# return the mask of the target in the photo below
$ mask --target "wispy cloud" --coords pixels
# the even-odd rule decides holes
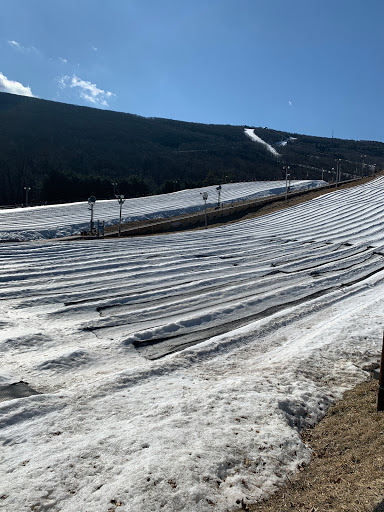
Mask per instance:
[[[18,42],[14,40],[8,40],[8,44],[13,48],[18,51],[27,54],[25,53],[37,52],[37,50],[35,47],[31,46],[29,47],[23,46]]]
[[[289,107],[292,107],[293,105],[293,103],[290,99],[288,102]]]
[[[65,58],[59,57],[59,61],[63,63],[68,63],[68,60]]]
[[[116,95],[110,91],[106,91],[97,87],[96,85],[82,79],[75,75],[72,75],[72,77],[66,75],[59,78],[59,83],[61,88],[69,88],[77,90],[81,98],[95,105],[109,107],[107,100]]]
[[[94,46],[91,46],[91,49],[96,52],[98,51],[98,48]]]
[[[13,40],[8,40],[8,44],[12,46],[14,48],[19,49],[17,50],[22,50],[22,47],[17,41]]]
[[[34,97],[30,87],[22,85],[20,82],[9,80],[4,74],[0,72],[0,92],[5,92],[13,94],[25,96]]]

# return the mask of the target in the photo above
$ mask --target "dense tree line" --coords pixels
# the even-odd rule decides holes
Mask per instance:
[[[335,158],[342,159],[342,169],[347,174],[367,172],[374,163],[380,169],[384,162],[384,144],[377,142],[331,139],[292,134],[264,128],[255,128],[255,133],[278,150],[281,156],[278,160],[262,145],[254,142],[244,135],[244,126],[208,125],[152,118],[95,109],[0,93],[0,204],[22,203],[25,199],[25,187],[31,187],[30,200],[34,202],[48,202],[85,200],[91,195],[101,198],[113,197],[113,183],[118,183],[118,193],[133,197],[231,181],[277,179],[283,178],[282,165],[290,164],[292,177],[320,179],[321,168],[330,169],[335,166]]]

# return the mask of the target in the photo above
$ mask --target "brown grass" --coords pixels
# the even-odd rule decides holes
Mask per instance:
[[[345,393],[343,399],[330,408],[323,420],[315,428],[302,432],[302,440],[313,449],[313,456],[310,464],[297,473],[288,483],[267,500],[261,502],[249,508],[250,512],[302,512],[306,511],[317,512],[372,512],[384,497],[384,412],[376,413],[378,381],[370,380]],[[377,510],[384,510],[379,506]]]

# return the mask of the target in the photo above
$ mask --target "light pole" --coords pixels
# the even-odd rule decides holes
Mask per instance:
[[[200,194],[201,194],[205,204],[205,228],[207,228],[207,206],[208,192],[200,192]]]
[[[287,202],[288,190],[288,177],[290,177],[290,174],[287,172],[291,169],[290,168],[289,166],[285,166],[284,165],[283,170],[285,170],[285,179],[286,183],[285,198],[285,202]]]
[[[365,162],[366,155],[362,155],[362,177],[364,176]]]
[[[29,192],[31,189],[31,187],[29,187],[25,186],[24,189],[26,193],[26,206],[28,206],[28,198]]]
[[[220,184],[217,188],[216,186],[216,189],[218,193],[218,197],[217,208],[220,208],[220,200],[221,190],[222,188]]]
[[[90,233],[93,234],[94,228],[93,214],[94,210],[94,205],[96,201],[96,200],[95,196],[90,196],[88,199],[88,208],[91,212],[90,227]]]
[[[119,237],[120,239],[121,234],[121,230],[122,212],[122,206],[125,201],[124,196],[125,195],[115,195],[116,199],[117,199],[120,206],[119,224],[118,238]]]
[[[113,182],[111,183],[113,187],[113,195],[115,198],[116,194],[116,188],[118,184],[116,183],[118,182]]]
[[[337,187],[340,180],[340,171],[341,163],[340,165],[341,159],[336,159],[336,187]]]

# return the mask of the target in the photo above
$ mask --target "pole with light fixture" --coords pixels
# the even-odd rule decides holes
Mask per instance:
[[[205,228],[207,228],[207,206],[208,192],[204,191],[206,192],[200,192],[200,194],[201,194],[205,204]]]
[[[286,184],[285,191],[285,202],[287,202],[288,190],[288,177],[290,177],[290,174],[287,172],[291,169],[290,168],[289,166],[285,166],[284,165],[283,170],[285,170],[285,180]]]
[[[218,197],[217,208],[220,208],[220,199],[222,186],[220,184],[217,188],[216,186],[216,189],[218,193]]]
[[[341,159],[336,159],[336,187],[338,186],[340,179],[340,171],[341,163],[340,165]]]
[[[96,200],[95,196],[90,196],[88,199],[88,208],[91,212],[90,227],[90,231],[91,235],[93,234],[94,230],[94,222],[93,218],[94,212],[94,207]]]
[[[28,205],[28,196],[29,192],[31,189],[31,187],[25,186],[24,185],[24,189],[26,193],[26,208]]]
[[[117,199],[120,206],[119,223],[118,237],[120,238],[121,234],[121,230],[122,214],[122,206],[125,201],[124,196],[125,195],[115,195],[116,199]]]

